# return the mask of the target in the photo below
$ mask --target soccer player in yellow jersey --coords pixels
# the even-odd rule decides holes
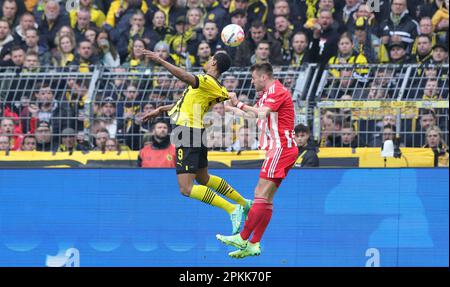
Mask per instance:
[[[238,234],[242,220],[246,218],[252,202],[244,198],[223,179],[208,173],[208,166],[205,130],[203,124],[203,118],[206,112],[215,104],[229,99],[228,91],[218,80],[222,73],[226,72],[231,64],[231,59],[226,53],[220,52],[216,54],[206,63],[204,68],[206,73],[201,75],[194,75],[164,60],[152,51],[144,50],[143,52],[149,60],[161,65],[177,78],[189,85],[184,94],[174,105],[162,106],[144,115],[144,121],[157,116],[166,110],[176,126],[173,131],[175,141],[177,160],[176,170],[180,191],[183,195],[225,210],[230,216],[233,228],[233,234]],[[233,204],[217,194],[220,194],[238,204]],[[194,186],[194,179],[198,184]]]

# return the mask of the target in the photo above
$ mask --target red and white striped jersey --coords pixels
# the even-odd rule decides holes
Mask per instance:
[[[297,146],[294,137],[295,112],[291,94],[287,88],[279,81],[277,79],[269,88],[262,92],[259,100],[256,105],[256,107],[269,107],[272,111],[266,119],[258,118],[258,125],[260,133],[260,140],[259,138],[260,149],[270,150],[280,148],[291,148]]]

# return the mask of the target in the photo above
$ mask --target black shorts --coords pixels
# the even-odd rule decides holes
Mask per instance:
[[[204,142],[205,134],[205,129],[195,129],[187,127],[180,126],[176,126],[174,136],[174,142],[176,149],[176,154],[177,158],[176,163],[176,174],[183,174],[187,173],[194,174],[200,169],[204,168],[208,166],[208,161],[207,157],[208,151],[206,146],[206,142]]]

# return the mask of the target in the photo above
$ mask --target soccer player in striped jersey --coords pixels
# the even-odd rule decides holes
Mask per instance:
[[[258,183],[255,190],[255,198],[242,231],[238,234],[230,236],[216,235],[217,239],[225,244],[237,247],[237,251],[229,253],[230,257],[239,258],[260,255],[260,242],[263,234],[270,221],[273,210],[273,201],[275,193],[298,157],[298,151],[294,136],[295,113],[291,93],[278,80],[274,79],[272,66],[268,63],[255,64],[251,69],[252,73],[252,82],[261,97],[254,107],[246,105],[238,101],[235,93],[230,93],[231,102],[235,107],[226,106],[226,110],[240,114],[258,116],[258,125],[261,133],[260,140],[260,148],[266,150],[266,158],[261,169]]]

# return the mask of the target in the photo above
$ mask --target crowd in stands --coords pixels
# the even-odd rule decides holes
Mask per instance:
[[[102,150],[141,150],[140,158],[144,166],[148,149],[168,148],[162,121],[142,123],[142,113],[181,98],[185,84],[166,74],[156,75],[164,70],[144,57],[141,48],[153,50],[168,61],[189,70],[201,69],[211,56],[218,52],[229,53],[235,67],[247,68],[253,64],[268,61],[279,67],[277,71],[292,71],[292,77],[284,76],[283,83],[290,88],[294,88],[296,71],[306,63],[317,63],[321,69],[328,69],[329,76],[322,94],[316,100],[392,100],[398,98],[406,71],[402,64],[417,64],[421,66],[408,73],[407,93],[401,99],[416,100],[448,100],[448,54],[449,0],[401,0],[379,1],[344,0],[80,0],[0,0],[0,72],[28,77],[39,72],[65,72],[88,73],[100,67],[113,73],[140,72],[154,75],[148,80],[131,76],[102,79],[92,103],[93,114],[89,120],[85,108],[90,79],[84,77],[54,81],[38,79],[20,81],[14,77],[0,82],[0,150],[78,151]],[[379,111],[359,111],[339,109],[323,109],[321,117],[321,137],[316,144],[321,147],[335,146],[342,147],[380,146],[383,141],[396,134],[396,115],[390,108]],[[446,151],[448,138],[448,109],[404,109],[401,115],[401,145],[408,147],[429,147]],[[224,143],[222,126],[215,127],[209,134],[210,150],[240,151],[257,149],[257,139],[242,119],[234,119],[232,142]],[[253,104],[256,98],[249,81],[228,72],[221,80],[228,90],[237,92],[241,101]],[[234,48],[223,45],[220,30],[229,23],[240,25],[246,32],[246,40],[239,46]],[[307,125],[295,128],[305,156],[318,147],[311,145],[313,138]],[[369,70],[366,64],[400,64],[397,68],[380,68]],[[224,117],[223,103],[213,107],[214,113]],[[346,69],[327,66],[339,64],[361,65]],[[90,129],[92,138],[86,138],[85,129]],[[307,136],[307,144],[301,141]],[[364,135],[360,131],[371,131]]]

